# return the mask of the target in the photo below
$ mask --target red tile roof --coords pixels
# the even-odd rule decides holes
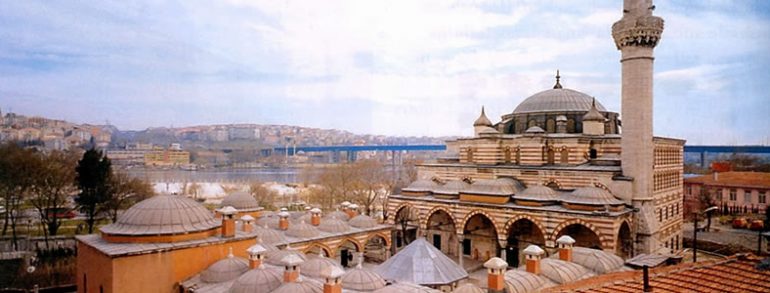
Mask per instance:
[[[714,174],[695,177],[684,179],[685,183],[695,183],[716,186],[752,187],[757,188],[766,188],[770,189],[770,173],[758,172],[740,172],[733,171],[729,172],[719,172],[715,181]]]
[[[686,263],[672,266],[650,269],[650,284],[654,292],[770,292],[770,270],[759,271],[757,265],[763,258],[748,254],[732,256],[726,259],[706,261],[695,263]],[[642,270],[606,274],[572,283],[542,290],[541,292],[643,292],[643,281]]]

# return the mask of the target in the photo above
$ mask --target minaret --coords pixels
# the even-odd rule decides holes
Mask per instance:
[[[631,194],[628,199],[643,213],[654,211],[653,202],[653,172],[654,156],[653,133],[653,51],[659,40],[664,26],[664,19],[651,15],[655,7],[650,0],[624,0],[622,19],[615,23],[612,27],[612,33],[616,46],[621,52],[622,80],[621,104],[622,126],[621,154],[623,175],[633,178]],[[649,251],[655,246],[650,241],[642,240],[640,250]],[[640,234],[654,234],[658,231],[650,231],[649,227],[637,227]],[[643,226],[649,226],[653,223],[647,223]],[[644,218],[650,215],[639,215]]]

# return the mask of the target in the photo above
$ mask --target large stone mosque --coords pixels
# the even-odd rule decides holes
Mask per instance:
[[[590,95],[564,87],[568,82],[557,73],[553,87],[530,96],[497,123],[490,121],[483,110],[473,124],[474,136],[447,142],[447,156],[418,166],[418,178],[398,195],[389,196],[385,222],[359,213],[356,203],[342,203],[336,212],[307,207],[307,211],[264,211],[250,194],[238,192],[226,196],[214,212],[194,200],[178,195],[157,195],[132,206],[118,217],[116,222],[102,227],[99,234],[79,235],[76,279],[79,292],[381,292],[458,292],[534,292],[597,275],[634,269],[623,260],[644,254],[670,254],[682,249],[682,140],[652,136],[652,105],[653,51],[663,29],[663,20],[652,15],[652,0],[624,0],[622,19],[613,25],[613,36],[622,56],[622,115],[608,110]],[[488,278],[471,278],[470,273],[478,271],[483,263]]]
[[[612,26],[615,44],[621,52],[622,80],[622,115],[609,111],[591,95],[565,87],[558,72],[553,87],[528,97],[497,123],[492,123],[483,110],[473,124],[474,137],[447,141],[449,156],[418,166],[418,179],[389,200],[390,222],[405,229],[394,229],[394,242],[397,248],[410,238],[425,237],[445,253],[457,257],[461,263],[464,256],[481,261],[498,255],[515,267],[523,260],[522,249],[532,244],[554,251],[558,237],[568,235],[576,239],[576,245],[605,250],[626,258],[644,253],[677,252],[682,248],[682,210],[683,140],[652,136],[653,52],[663,30],[663,19],[652,15],[653,4],[649,1],[625,1],[623,18]]]

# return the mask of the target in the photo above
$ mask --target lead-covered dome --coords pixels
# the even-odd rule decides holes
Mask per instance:
[[[247,260],[239,257],[236,257],[231,253],[225,258],[214,263],[201,273],[200,277],[202,281],[209,283],[218,283],[233,280],[248,270],[249,268]]]
[[[254,293],[271,292],[282,285],[283,275],[281,270],[274,268],[267,268],[263,266],[255,269],[252,269],[244,273],[234,281],[230,289],[229,293]]]
[[[241,191],[236,191],[224,197],[219,207],[231,206],[240,211],[249,211],[261,209],[256,199],[252,195],[247,192]]]
[[[537,93],[527,98],[516,107],[512,114],[536,113],[547,112],[586,112],[590,110],[592,106],[593,98],[587,94],[575,90],[563,88],[554,88]],[[606,112],[606,109],[597,100],[596,107],[599,112]]]
[[[111,235],[144,236],[187,234],[212,230],[220,226],[220,221],[214,218],[211,212],[194,200],[183,196],[175,195],[156,195],[135,204],[118,217],[117,222],[105,226],[100,229],[102,233]]]

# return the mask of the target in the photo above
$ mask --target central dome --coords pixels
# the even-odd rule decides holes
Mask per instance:
[[[519,104],[512,114],[536,113],[547,112],[586,112],[590,110],[592,105],[593,99],[592,97],[584,93],[570,89],[560,88],[554,88],[537,93],[529,97]],[[601,112],[606,112],[606,108],[597,101],[596,108]]]

